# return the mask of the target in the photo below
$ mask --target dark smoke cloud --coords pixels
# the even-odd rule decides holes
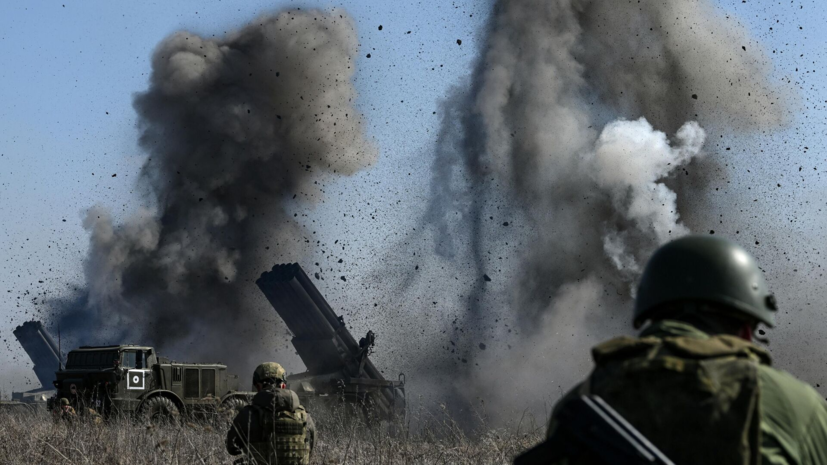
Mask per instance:
[[[168,353],[218,360],[247,362],[246,357],[259,358],[281,340],[273,341],[276,328],[261,319],[275,320],[273,311],[259,297],[253,280],[276,260],[299,260],[306,234],[287,212],[288,202],[318,203],[322,195],[322,183],[332,176],[350,175],[376,161],[376,149],[365,140],[362,115],[353,107],[356,94],[352,81],[358,40],[352,22],[340,11],[288,11],[260,18],[218,40],[186,32],[175,33],[159,44],[153,56],[149,89],[135,96],[134,105],[139,117],[140,145],[149,153],[139,181],[152,205],[118,225],[102,207],[90,208],[83,223],[90,234],[90,251],[85,263],[86,288],[75,301],[62,302],[61,326],[74,329],[72,336],[84,342],[129,342],[151,344]]]
[[[647,257],[657,246],[691,231],[678,212],[678,195],[703,196],[674,178],[689,165],[698,173],[715,160],[702,151],[707,134],[700,124],[739,130],[775,128],[786,121],[785,97],[769,84],[769,59],[736,21],[715,11],[709,1],[675,1],[607,2],[587,0],[499,0],[495,6],[481,54],[468,85],[459,89],[446,101],[436,159],[432,171],[431,204],[426,220],[434,231],[437,254],[478,276],[496,276],[508,281],[494,292],[480,279],[459,291],[470,298],[457,304],[470,309],[462,326],[479,329],[498,316],[498,326],[456,335],[465,347],[474,347],[481,336],[509,343],[509,350],[477,351],[454,386],[467,399],[481,397],[500,411],[526,408],[526,402],[551,400],[585,374],[589,366],[588,347],[596,341],[627,329],[633,286]],[[525,227],[504,237],[494,218],[495,205],[508,207]],[[504,265],[500,257],[512,254],[507,244],[520,243],[515,266]]]

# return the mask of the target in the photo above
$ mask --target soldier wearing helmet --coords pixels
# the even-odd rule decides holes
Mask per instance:
[[[549,424],[548,436],[567,429],[556,417],[566,402],[584,395],[600,396],[667,456],[678,463],[801,464],[827,464],[827,404],[812,387],[773,367],[768,352],[752,343],[754,332],[759,324],[774,326],[777,307],[757,263],[743,248],[725,239],[709,236],[689,236],[668,243],[655,252],[646,266],[639,285],[633,320],[635,328],[644,327],[638,338],[617,337],[591,349],[595,366],[589,377],[558,402]],[[588,451],[578,458],[571,457],[567,463],[593,463]]]
[[[285,379],[286,372],[278,363],[268,362],[258,366],[253,375],[253,386],[257,393],[253,398],[251,404],[243,408],[235,418],[226,438],[226,448],[231,455],[245,454],[245,463],[255,464],[274,463],[293,465],[308,465],[315,438],[315,426],[312,419],[301,404],[296,393],[286,388]]]
[[[54,414],[54,417],[59,420],[69,421],[69,422],[73,421],[77,417],[76,412],[72,406],[67,398],[60,398],[57,409]]]

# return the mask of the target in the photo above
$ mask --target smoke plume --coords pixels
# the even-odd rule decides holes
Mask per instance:
[[[600,339],[628,331],[634,286],[647,258],[657,246],[691,231],[678,212],[678,195],[702,196],[681,180],[690,170],[702,174],[715,157],[704,156],[705,126],[741,130],[773,128],[786,120],[782,97],[769,83],[768,58],[735,19],[716,12],[709,1],[649,0],[638,2],[606,2],[587,0],[499,0],[495,5],[478,62],[466,86],[459,87],[445,103],[436,159],[432,169],[431,204],[426,219],[434,234],[437,254],[478,276],[467,291],[465,327],[479,329],[455,335],[467,347],[476,347],[477,338],[493,339],[509,349],[471,351],[455,390],[466,399],[481,398],[502,412],[556,397],[589,371],[589,347]],[[520,228],[504,234],[497,218],[504,204]],[[512,255],[512,266],[499,261]]]
[[[289,11],[262,17],[221,38],[205,38],[189,32],[177,32],[160,43],[152,56],[152,71],[148,90],[135,96],[134,106],[139,117],[140,145],[149,154],[138,184],[147,191],[148,207],[118,225],[102,207],[89,209],[83,224],[90,234],[90,251],[85,263],[86,288],[76,300],[63,302],[62,327],[73,331],[73,336],[85,342],[127,342],[151,344],[168,354],[227,361],[227,357],[261,356],[264,348],[272,350],[274,327],[260,323],[276,319],[269,306],[256,300],[255,278],[275,260],[297,260],[307,235],[287,211],[290,204],[320,202],[324,181],[334,176],[350,175],[376,161],[376,150],[365,140],[362,115],[353,107],[356,94],[352,81],[358,40],[352,23],[342,11]]]

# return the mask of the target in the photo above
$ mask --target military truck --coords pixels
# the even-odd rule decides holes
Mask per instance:
[[[295,391],[306,406],[314,411],[319,406],[344,405],[354,407],[369,423],[387,421],[397,425],[403,423],[406,415],[405,376],[401,373],[396,380],[387,380],[368,358],[375,345],[375,335],[371,330],[357,342],[346,327],[342,315],[338,317],[298,263],[275,265],[271,271],[263,273],[256,283],[285,323],[293,336],[292,344],[307,368],[306,372],[288,376],[286,380],[289,389]]]
[[[87,412],[91,409],[104,416],[116,414],[135,414],[147,419],[175,420],[183,414],[214,412],[218,409],[237,409],[247,404],[253,393],[239,391],[239,376],[228,374],[226,364],[181,363],[159,356],[152,347],[135,345],[114,345],[110,346],[86,346],[70,351],[67,355],[65,367],[57,372],[54,385],[58,392],[57,398],[67,398],[80,413]]]

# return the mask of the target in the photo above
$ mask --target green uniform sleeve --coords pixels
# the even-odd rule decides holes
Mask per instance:
[[[230,455],[238,455],[244,452],[247,447],[249,437],[254,435],[253,430],[257,429],[256,419],[251,406],[247,406],[240,411],[235,417],[226,437],[226,449]]]
[[[316,428],[315,423],[313,419],[309,413],[306,414],[307,422],[306,427],[309,440],[309,446],[311,455],[314,449],[316,434]]]
[[[547,438],[551,437],[557,428],[558,426],[558,422],[557,418],[559,410],[566,402],[579,396],[586,394],[585,385],[585,381],[575,386],[560,399],[555,405],[552,412],[547,429]]]
[[[762,463],[777,465],[808,465],[827,464],[827,402],[810,386],[798,380],[789,374],[766,366],[761,366],[759,373],[761,412],[762,448]]]

